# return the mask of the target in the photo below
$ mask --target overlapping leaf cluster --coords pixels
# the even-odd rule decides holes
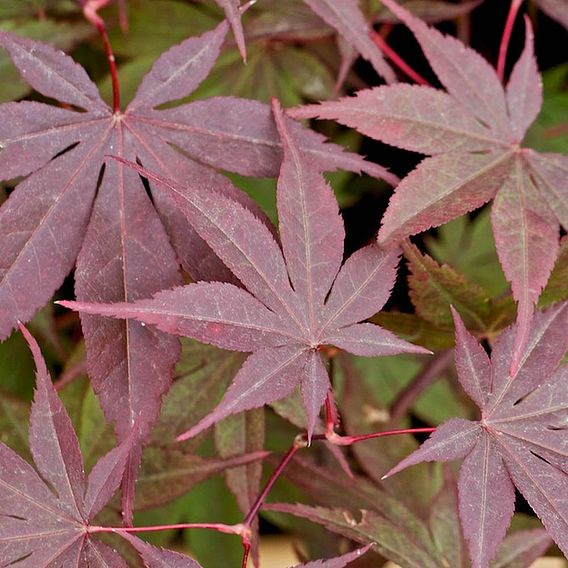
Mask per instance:
[[[401,182],[387,170],[333,144],[289,118],[276,99],[270,106],[252,100],[221,95],[186,102],[190,93],[207,94],[212,80],[204,83],[222,51],[230,22],[241,57],[247,58],[245,36],[257,40],[273,23],[269,8],[259,7],[249,29],[238,0],[216,0],[230,21],[169,49],[153,64],[125,109],[107,105],[82,66],[49,45],[0,31],[0,44],[37,97],[0,106],[0,177],[16,186],[0,210],[0,335],[4,338],[46,304],[74,268],[76,302],[61,303],[80,311],[90,382],[119,443],[114,447],[100,420],[97,443],[86,452],[74,429],[33,339],[22,326],[38,371],[28,442],[10,424],[22,424],[27,410],[21,402],[1,395],[0,435],[36,467],[0,443],[0,564],[19,566],[123,566],[130,565],[198,567],[197,562],[134,537],[133,513],[173,503],[200,480],[222,471],[246,518],[243,525],[222,525],[249,542],[258,564],[257,511],[266,425],[291,436],[289,422],[331,450],[291,465],[286,477],[308,504],[281,503],[267,507],[274,523],[290,528],[283,513],[291,513],[366,547],[333,559],[301,566],[339,568],[369,551],[359,562],[371,566],[388,559],[404,567],[527,568],[550,546],[550,537],[568,554],[568,492],[566,368],[560,364],[568,347],[566,244],[568,201],[566,156],[520,147],[542,106],[542,91],[530,21],[526,19],[525,45],[504,89],[497,74],[479,54],[426,24],[467,14],[479,3],[413,2],[406,3],[311,0],[290,4],[287,23],[296,34],[306,4],[319,18],[315,27],[326,36],[337,32],[342,61],[338,81],[343,82],[358,52],[388,84],[336,101],[291,110],[295,118],[331,118],[385,143],[429,156]],[[396,185],[377,239],[344,259],[345,229],[333,191],[322,174],[335,170],[363,172]],[[434,259],[407,238],[467,213],[494,198],[491,217],[496,246],[463,266],[448,257],[467,252],[443,241],[445,228],[423,243]],[[388,48],[369,22],[402,22],[412,31],[445,90],[404,84],[376,45]],[[408,425],[407,410],[429,423],[441,423],[438,402],[450,418],[417,450],[413,440],[382,439],[354,449],[347,458],[337,446],[368,432]],[[258,205],[217,170],[255,178],[278,177],[276,187],[277,229]],[[382,312],[396,280],[401,248],[409,265],[408,286],[415,313]],[[308,523],[291,527],[313,537],[306,559],[344,552],[327,533]],[[505,537],[514,512],[514,487],[522,493],[549,533],[529,523]],[[439,350],[431,364],[398,358],[394,379],[376,357]],[[422,461],[446,461],[465,457],[457,483],[450,469],[425,468],[384,479]],[[480,262],[500,264],[512,290],[476,274]],[[460,384],[482,413],[478,422],[448,367],[455,326],[455,364]],[[217,458],[195,455],[205,431],[213,425]],[[562,22],[562,2],[539,1],[544,11]],[[176,336],[190,337],[211,347],[184,342],[182,366],[173,371],[181,350]],[[334,402],[334,381],[340,380],[341,425]],[[293,499],[278,485],[273,492],[283,501]],[[266,53],[288,32],[281,28]],[[339,437],[333,428],[343,428],[351,437]],[[52,9],[40,1],[31,11]],[[475,338],[486,339],[490,356]],[[327,426],[319,418],[325,403]],[[53,329],[39,326],[47,338]]]

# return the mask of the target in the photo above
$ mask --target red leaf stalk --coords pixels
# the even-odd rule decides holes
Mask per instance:
[[[377,46],[398,68],[419,85],[427,86],[431,86],[429,82],[417,72],[408,65],[387,43],[380,34],[372,30],[370,33],[371,38]]]
[[[180,524],[162,525],[138,527],[108,527],[92,526],[88,527],[88,533],[131,533],[154,532],[169,530],[194,529],[209,529],[228,534],[233,534],[237,535],[241,534],[241,525],[229,525],[218,523],[182,523]]]
[[[512,0],[509,12],[507,17],[501,42],[499,50],[498,64],[496,69],[499,79],[503,82],[507,54],[511,36],[517,14],[522,3],[522,0]]]
[[[85,18],[95,26],[102,38],[109,65],[113,90],[113,109],[114,113],[120,112],[120,91],[115,57],[112,49],[104,20],[98,14],[98,10],[108,4],[109,0],[87,0],[86,2],[82,2],[83,6],[83,11]]]
[[[436,428],[428,427],[423,428],[403,429],[377,432],[356,436],[342,436],[333,432],[329,434],[317,436],[313,436],[313,439],[326,440],[335,445],[342,446],[349,446],[359,442],[371,439],[389,436],[404,434],[429,433],[435,432]]]

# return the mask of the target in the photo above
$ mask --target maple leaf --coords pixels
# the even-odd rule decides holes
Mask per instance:
[[[153,546],[146,542],[126,532],[121,532],[121,535],[131,543],[141,555],[145,563],[148,568],[201,568],[197,562],[179,553]],[[370,546],[366,546],[336,558],[325,560],[320,560],[299,565],[292,568],[343,568],[353,561],[360,557],[369,550]]]
[[[324,560],[318,560],[299,565],[291,568],[343,568],[353,561],[359,558],[371,548],[371,544],[355,550],[351,552],[335,558]]]
[[[154,546],[127,532],[120,532],[121,536],[131,543],[134,548],[139,552],[147,568],[202,568],[199,563],[183,554]]]
[[[303,0],[311,9],[339,34],[342,40],[353,50],[357,51],[365,59],[371,63],[377,73],[389,83],[396,82],[396,77],[394,72],[370,37],[371,26],[366,20],[359,6],[359,0],[307,0]],[[231,22],[239,48],[244,58],[244,40],[239,11],[239,0],[215,0],[225,11],[227,17]]]
[[[31,411],[29,441],[37,471],[8,447],[0,443],[0,554],[3,566],[16,565],[22,568],[41,566],[111,566],[122,567],[127,565],[116,552],[97,540],[93,540],[89,530],[89,523],[101,510],[119,487],[134,439],[133,435],[100,459],[86,479],[78,440],[66,410],[57,395],[37,343],[22,325],[21,330],[29,344],[37,368],[35,396]]]
[[[230,22],[239,51],[245,63],[247,58],[245,41],[243,27],[241,19],[240,0],[215,0],[216,3],[224,10],[226,18]]]
[[[224,21],[215,30],[185,41],[164,53],[144,78],[135,97],[124,112],[108,108],[84,70],[63,53],[43,44],[1,31],[0,46],[6,50],[23,77],[41,95],[60,101],[67,109],[36,102],[10,103],[0,106],[0,178],[5,179],[32,174],[20,183],[0,210],[0,237],[3,243],[0,264],[0,338],[7,337],[17,320],[26,320],[51,297],[76,262],[76,296],[83,301],[110,302],[135,300],[181,283],[177,259],[195,279],[230,279],[230,273],[186,222],[158,193],[152,203],[138,174],[111,162],[102,170],[104,155],[111,153],[145,164],[170,177],[182,176],[204,190],[214,188],[261,215],[254,202],[222,176],[198,161],[246,175],[276,176],[283,155],[269,107],[253,101],[220,97],[162,110],[154,108],[187,95],[205,79],[217,57],[229,26]],[[160,398],[167,391],[180,347],[174,338],[127,322],[105,321],[82,317],[90,376],[108,421],[114,422],[119,440],[124,440],[137,417],[142,416],[142,440],[146,437],[158,411]],[[336,146],[325,144],[323,137],[295,125],[304,145],[323,169],[342,167],[378,173],[381,169]],[[134,478],[140,452],[136,448],[129,467],[130,488],[125,487],[125,517],[130,518]],[[187,156],[171,148],[177,144]]]
[[[402,568],[467,568],[471,566],[467,558],[460,525],[456,484],[452,476],[446,475],[445,483],[430,502],[430,512],[425,516],[427,523],[420,517],[414,517],[404,510],[396,507],[396,500],[389,504],[393,511],[387,512],[378,512],[373,509],[372,493],[367,495],[367,508],[356,511],[352,509],[320,507],[299,504],[273,503],[264,506],[268,510],[290,514],[318,524],[337,534],[361,543],[376,542],[376,551]],[[491,568],[528,568],[550,547],[551,539],[544,529],[513,531],[500,545],[497,556],[491,564]]]
[[[513,353],[515,325],[501,334],[492,351],[491,359],[464,326],[458,314],[454,312],[456,331],[456,367],[461,385],[481,410],[481,419],[476,423],[456,417],[440,426],[421,447],[388,472],[388,477],[412,465],[426,461],[444,461],[465,458],[460,471],[459,486],[460,515],[474,568],[487,568],[503,538],[514,511],[515,487],[522,493],[564,554],[568,554],[568,460],[566,456],[568,401],[567,396],[568,366],[558,366],[568,346],[568,303],[564,302],[535,315],[516,379],[510,377],[508,370]]]
[[[527,18],[524,50],[513,69],[506,90],[501,84],[496,73],[481,56],[452,37],[444,35],[415,17],[391,0],[383,3],[409,27],[420,44],[431,66],[447,92],[423,86],[395,85],[361,91],[353,97],[298,109],[290,113],[298,118],[316,117],[334,119],[371,137],[401,148],[429,155],[400,183],[390,201],[378,237],[381,244],[397,244],[400,239],[439,225],[481,206],[493,198],[492,223],[499,258],[518,305],[518,326],[517,354],[522,350],[536,301],[548,279],[558,252],[559,223],[568,230],[568,187],[566,180],[568,157],[550,153],[540,154],[520,146],[526,131],[539,112],[542,102],[542,90],[533,50],[533,32]],[[511,363],[513,374],[518,363],[518,354]]]
[[[257,407],[285,397],[300,383],[310,436],[330,385],[319,348],[326,345],[332,345],[362,356],[379,356],[404,352],[423,353],[427,351],[399,339],[391,333],[369,323],[358,323],[379,311],[386,301],[395,278],[399,255],[397,251],[383,252],[376,243],[359,250],[342,265],[344,228],[332,190],[322,177],[317,162],[299,146],[297,133],[288,127],[279,104],[274,102],[274,114],[285,152],[277,187],[277,202],[282,250],[270,230],[250,212],[221,194],[194,192],[130,163],[130,166],[159,183],[201,236],[245,286],[246,290],[227,283],[197,283],[158,293],[151,299],[128,303],[101,305],[82,302],[61,302],[65,306],[87,313],[135,319],[169,333],[188,336],[226,349],[253,353],[244,363],[224,397],[216,409],[178,439],[190,438],[228,415]]]

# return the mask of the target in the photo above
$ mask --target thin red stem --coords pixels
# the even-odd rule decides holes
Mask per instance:
[[[502,82],[504,79],[504,74],[508,49],[516,17],[523,0],[512,0],[508,15],[506,21],[500,46],[497,67],[496,71],[499,78]]]
[[[113,111],[117,114],[120,110],[120,91],[115,57],[109,39],[104,20],[98,15],[97,11],[102,7],[108,3],[108,0],[93,0],[84,2],[83,11],[85,18],[93,24],[97,29],[103,41],[105,51],[109,65],[113,90]]]
[[[215,523],[182,523],[180,524],[163,525],[139,527],[101,527],[97,526],[89,527],[88,533],[130,533],[153,532],[168,530],[193,529],[208,529],[213,530],[227,534],[241,535],[242,531],[242,525],[230,525]]]
[[[328,392],[325,403],[326,423],[326,433],[331,433],[334,431],[335,425],[336,420],[335,419],[333,396],[331,389]]]
[[[303,436],[299,436],[289,450],[284,455],[276,468],[275,468],[266,484],[257,497],[246,516],[242,524],[245,526],[250,527],[253,521],[264,502],[268,494],[286,467],[293,458],[299,449],[308,446]]]
[[[330,435],[317,435],[313,436],[312,440],[326,440],[331,443],[338,446],[350,446],[356,443],[367,440],[377,438],[396,435],[405,434],[430,433],[434,432],[436,428],[429,427],[425,428],[403,429],[384,431],[367,434],[356,436],[343,436],[333,433]]]
[[[379,34],[373,30],[370,33],[371,38],[380,50],[402,71],[410,78],[418,84],[425,86],[431,86],[429,82],[417,72],[408,65],[387,43],[380,34]]]

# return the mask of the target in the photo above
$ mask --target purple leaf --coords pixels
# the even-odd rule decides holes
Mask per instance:
[[[222,168],[234,163],[236,172],[260,170],[276,176],[282,160],[282,146],[268,105],[237,99],[214,99],[159,111],[158,106],[187,96],[207,76],[217,57],[228,27],[224,22],[213,31],[188,40],[164,53],[143,80],[136,97],[126,111],[114,113],[103,101],[85,71],[64,54],[38,42],[0,32],[0,46],[6,50],[26,81],[43,95],[87,111],[77,112],[35,102],[11,103],[0,106],[0,179],[30,174],[9,197],[0,210],[0,236],[3,242],[0,275],[0,339],[8,336],[18,320],[27,320],[50,298],[77,261],[76,288],[78,300],[93,302],[132,302],[181,283],[177,261],[195,266],[192,277],[240,281],[270,307],[286,302],[290,287],[281,254],[266,227],[266,241],[281,268],[281,289],[271,289],[273,274],[255,284],[238,271],[235,277],[212,252],[182,214],[173,215],[162,195],[152,203],[139,176],[115,163],[104,164],[104,154],[117,154],[122,158],[149,163],[164,175],[185,175],[206,192],[216,189],[236,199],[253,219],[259,210],[223,177],[195,160]],[[125,440],[139,415],[142,444],[156,416],[162,394],[167,391],[178,352],[177,340],[132,322],[101,321],[86,316],[81,319],[87,346],[89,372],[107,418],[115,424],[119,441]],[[295,123],[292,128],[322,170],[345,167],[396,181],[396,177],[333,144]],[[129,514],[141,447],[135,447],[129,461],[124,489],[126,519]],[[234,249],[229,263],[233,269],[240,262]],[[211,195],[201,203],[208,207],[216,198]],[[176,143],[189,157],[169,146]],[[227,242],[216,239],[217,249]],[[264,268],[273,269],[270,260]]]
[[[301,390],[303,403],[306,413],[308,438],[310,439],[316,425],[321,408],[331,387],[329,376],[321,357],[316,351],[311,351],[308,356],[301,386]]]
[[[305,299],[305,308],[309,327],[313,328],[322,322],[316,320],[315,310],[324,303],[330,288],[341,266],[343,258],[342,251],[345,233],[337,202],[331,188],[321,176],[316,162],[309,156],[301,157],[299,139],[286,127],[282,110],[278,102],[274,102],[276,123],[282,141],[284,157],[278,181],[277,195],[280,226],[280,235],[289,275],[295,291]]]
[[[295,566],[294,568],[343,568],[353,561],[359,558],[369,550],[372,545],[368,545],[364,547],[336,558],[325,560],[319,560]]]
[[[459,503],[464,535],[469,545],[470,556],[474,568],[487,566],[494,557],[511,521],[515,506],[515,497],[514,488],[495,443],[487,436],[482,436],[466,458],[460,468],[459,489]]]
[[[438,461],[451,461],[464,458],[474,448],[482,434],[479,426],[472,422],[459,418],[453,418],[437,428],[422,446],[389,471],[383,478],[389,477],[409,467],[423,462]]]
[[[456,366],[460,383],[471,399],[474,400],[479,408],[484,409],[489,395],[492,389],[492,371],[490,359],[483,348],[472,335],[468,332],[459,315],[452,307],[452,314],[454,321],[456,332],[456,343],[455,352]]]
[[[179,147],[200,161],[218,168],[248,176],[261,177],[274,177],[278,174],[282,160],[282,145],[269,106],[257,101],[232,97],[214,97],[161,111],[155,111],[145,118],[145,122],[158,129],[162,137]],[[395,186],[399,179],[381,166],[366,161],[360,156],[347,152],[343,148],[326,142],[321,135],[298,124],[287,118],[288,128],[297,134],[301,142],[301,149],[313,157],[321,171],[341,169],[358,173],[363,172],[382,179]]]
[[[303,394],[310,436],[329,387],[329,381],[318,350],[329,343],[371,356],[404,352],[425,353],[424,349],[414,346],[371,324],[351,325],[377,312],[387,299],[394,280],[398,253],[382,253],[376,245],[365,248],[347,262],[337,277],[338,292],[334,286],[326,303],[327,293],[341,265],[343,229],[331,189],[325,184],[311,154],[302,150],[296,138],[296,130],[288,127],[279,104],[275,103],[274,110],[284,149],[284,160],[277,188],[277,200],[284,243],[283,251],[266,225],[250,212],[225,195],[199,191],[165,179],[131,162],[126,164],[157,184],[177,205],[199,235],[234,273],[248,291],[241,290],[228,284],[200,283],[161,293],[150,300],[110,305],[62,302],[85,313],[136,319],[172,333],[185,335],[233,350],[254,351],[239,372],[218,407],[180,438],[185,439],[195,435],[224,417],[275,401],[287,395],[300,383]],[[331,215],[331,219],[320,215],[322,210]]]
[[[88,110],[102,117],[107,113],[108,108],[105,102],[100,97],[97,87],[88,76],[84,69],[63,52],[45,44],[3,32],[0,36],[0,47],[7,51],[15,65],[30,86],[43,95]]]
[[[140,434],[137,426],[125,440],[118,446],[110,451],[97,462],[91,471],[88,478],[85,494],[85,508],[86,514],[92,518],[99,513],[114,494],[120,485],[124,471],[128,464],[128,460],[133,447],[137,445]]]
[[[247,58],[245,40],[241,18],[240,5],[240,0],[215,0],[218,5],[225,11],[226,18],[230,22],[237,45],[242,58],[245,63]]]
[[[141,554],[141,556],[147,568],[202,568],[197,562],[182,554],[153,546],[135,536],[123,531],[119,533]]]
[[[364,320],[372,316],[382,309],[390,294],[395,281],[399,259],[399,252],[386,252],[382,250],[374,243],[358,250],[346,260],[337,277],[323,311],[324,325],[341,327],[347,324]]]
[[[409,345],[406,341],[399,338],[391,332],[371,323],[363,323],[345,326],[325,336],[325,342],[338,347],[356,355],[371,357],[393,355],[404,352],[408,353],[423,354],[431,354],[430,350],[417,346]]]
[[[505,538],[499,549],[496,557],[492,565],[495,568],[527,568],[544,555],[552,542],[546,531],[539,529],[530,530],[517,531]]]
[[[0,338],[7,338],[18,319],[29,320],[36,310],[48,301],[72,268],[86,230],[96,186],[92,181],[99,173],[103,152],[100,140],[104,133],[103,129],[93,129],[80,146],[53,161],[18,185],[0,210],[0,233],[3,243],[0,273]]]
[[[31,349],[36,367],[36,389],[30,417],[29,442],[34,461],[42,477],[50,483],[64,506],[69,507],[69,514],[79,518],[84,515],[83,498],[85,490],[84,467],[78,440],[69,417],[56,392],[36,341],[23,325],[19,327]]]
[[[497,252],[506,277],[512,284],[512,294],[518,305],[518,332],[512,364],[514,373],[527,335],[535,304],[550,275],[559,251],[559,235],[557,222],[524,168],[518,157],[510,174],[497,193],[492,211],[492,222]]]
[[[159,57],[140,85],[134,99],[128,107],[128,112],[134,113],[142,110],[154,108],[161,104],[179,99],[196,89],[202,81],[206,78],[220,53],[221,46],[228,30],[227,22],[222,22],[213,30],[198,37],[192,37],[173,47]]]
[[[531,23],[529,19],[525,17],[526,34],[524,51],[514,67],[507,85],[506,92],[507,102],[513,135],[520,144],[527,129],[536,118],[541,109],[543,96],[542,91],[542,82],[538,71],[536,59],[534,53],[534,37]]]
[[[30,444],[34,458],[43,480],[30,465],[0,442],[0,557],[5,565],[17,564],[23,568],[35,566],[67,566],[74,568],[90,565],[124,568],[126,564],[113,550],[92,539],[93,535],[89,528],[95,514],[106,504],[118,487],[132,443],[113,450],[95,466],[89,478],[88,488],[85,492],[83,465],[76,434],[66,411],[57,395],[36,342],[22,325],[22,330],[33,354],[37,369],[37,387],[31,415]],[[95,487],[96,499],[92,499],[91,487]],[[113,470],[112,476],[102,473]]]
[[[402,8],[393,0],[384,0],[384,4],[404,22],[414,34],[435,73],[450,94],[473,114],[479,121],[492,130],[496,137],[509,140],[511,136],[511,130],[507,117],[507,106],[504,90],[494,70],[485,59],[455,38],[442,34]]]
[[[304,377],[309,354],[299,346],[292,345],[257,351],[247,359],[235,377],[230,387],[217,407],[190,430],[178,437],[180,441],[194,436],[220,420],[230,415],[259,407],[289,395]]]
[[[398,185],[383,218],[378,237],[380,244],[396,243],[404,237],[438,226],[479,207],[491,199],[504,181],[511,167],[513,155],[509,152],[489,152],[484,154],[472,154],[450,153],[427,158]]]
[[[517,357],[521,351],[537,299],[550,273],[558,247],[558,222],[566,228],[568,215],[565,155],[541,154],[519,147],[526,130],[537,116],[542,103],[541,80],[535,62],[532,31],[528,22],[524,50],[516,64],[505,93],[497,74],[483,58],[454,38],[444,35],[417,18],[393,0],[385,0],[384,4],[411,29],[421,46],[432,68],[446,89],[447,93],[424,87],[400,85],[385,86],[360,92],[354,97],[293,110],[291,114],[298,118],[330,118],[386,143],[430,155],[399,184],[388,206],[378,238],[382,245],[396,244],[406,237],[440,225],[477,208],[494,198],[493,226],[500,259],[518,305],[518,324]],[[516,356],[512,362],[512,373],[517,365]]]
[[[77,298],[82,301],[130,301],[148,296],[162,288],[168,288],[180,282],[176,259],[163,227],[145,192],[139,176],[114,162],[108,164],[91,216],[90,224],[78,259],[75,280]],[[174,366],[179,353],[179,347],[176,340],[155,330],[144,328],[133,322],[104,321],[84,315],[82,324],[87,350],[87,360],[93,387],[99,398],[107,419],[115,424],[119,443],[127,438],[138,418],[142,416],[140,441],[144,440],[157,416],[161,397],[169,388]],[[129,512],[133,497],[133,485],[139,465],[140,450],[135,448],[127,469],[129,482],[123,488],[125,519],[131,519]],[[112,144],[120,153],[129,152],[132,148],[124,148],[122,138],[118,136]]]
[[[568,184],[565,182],[568,175],[568,156],[559,154],[547,153],[538,153],[528,150],[525,154],[526,159],[538,179],[537,185],[548,205],[550,210],[554,212],[563,228],[568,231]]]
[[[471,152],[492,147],[496,149],[502,146],[487,127],[482,124],[459,103],[448,94],[430,87],[400,84],[396,85],[378,87],[357,92],[355,96],[294,109],[290,113],[297,118],[308,118],[333,119],[368,136],[400,148],[431,155],[461,150]]]
[[[370,37],[371,28],[360,9],[358,0],[343,0],[339,2],[332,0],[304,0],[306,4],[328,24],[337,30],[341,37],[356,49],[363,57],[371,63],[379,75],[389,83],[396,82],[396,77],[392,69],[386,62],[381,51],[373,42]]]
[[[229,284],[213,282],[193,284],[158,293],[150,300],[141,300],[133,304],[126,303],[109,305],[102,314],[100,308],[94,308],[93,304],[77,302],[71,304],[86,313],[115,316],[119,309],[119,318],[130,318],[154,325],[164,332],[182,336],[189,336],[224,349],[250,352],[268,345],[275,346],[282,345],[294,338],[294,334],[286,333],[286,327],[277,316],[254,297],[246,291]]]
[[[128,568],[127,562],[113,549],[101,542],[97,541],[87,540],[84,545],[81,551],[81,555],[78,566],[95,566],[98,568]]]
[[[555,371],[568,346],[568,302],[536,315],[529,330],[522,355],[519,360],[519,371],[514,380],[509,373],[510,361],[514,355],[516,331],[515,326],[504,332],[494,347],[491,359],[491,383],[487,385],[487,360],[479,354],[475,355],[471,337],[465,332],[459,316],[455,313],[458,345],[456,352],[458,376],[466,391],[473,391],[475,402],[481,401],[482,419],[478,424],[460,420],[461,428],[456,428],[457,419],[453,419],[439,427],[429,440],[392,470],[389,475],[423,461],[441,461],[467,455],[460,471],[459,492],[460,516],[475,568],[487,568],[503,538],[514,509],[513,483],[528,501],[565,555],[568,551],[568,509],[565,497],[568,487],[568,449],[566,433],[566,418],[568,411],[568,399],[565,386],[568,379],[568,367],[561,367]],[[476,431],[477,444],[467,443],[456,451],[456,442],[468,428]],[[472,388],[472,375],[483,378]]]

